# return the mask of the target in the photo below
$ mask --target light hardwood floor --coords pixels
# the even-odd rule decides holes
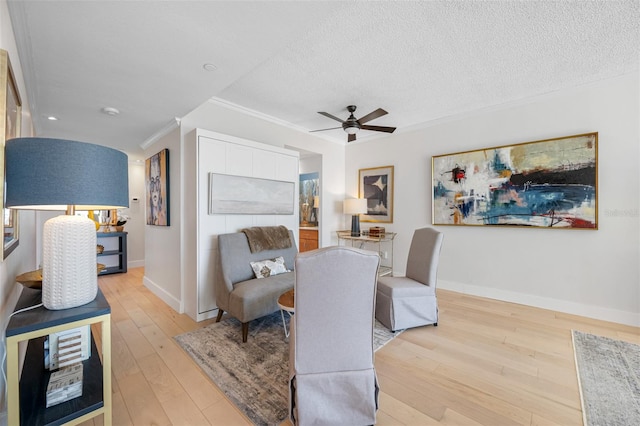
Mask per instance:
[[[531,307],[438,290],[440,313],[439,325],[407,330],[376,353],[375,364],[381,389],[378,425],[512,425],[582,425],[582,415],[571,338],[574,329],[640,344],[640,329]],[[99,284],[112,308],[112,344],[113,424],[119,425],[245,425],[250,423],[171,338],[175,335],[210,324],[213,320],[197,323],[171,309],[142,285],[143,268],[134,268],[127,273],[99,277]],[[96,418],[85,425],[100,425],[102,418]]]

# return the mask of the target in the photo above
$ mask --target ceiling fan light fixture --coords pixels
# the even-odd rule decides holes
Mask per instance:
[[[341,122],[341,126],[348,135],[347,142],[352,142],[356,140],[356,134],[361,130],[374,131],[392,133],[395,131],[396,127],[380,126],[374,126],[366,124],[370,121],[387,114],[387,111],[380,108],[358,119],[353,115],[356,109],[356,105],[350,105],[346,108],[349,111],[350,115],[345,121],[327,112],[318,112],[319,114],[336,121]],[[340,127],[334,127],[332,128],[316,130],[310,130],[313,132],[338,129]]]
[[[347,134],[356,134],[359,130],[360,129],[356,126],[351,126],[349,127],[345,127],[344,130],[345,130]]]

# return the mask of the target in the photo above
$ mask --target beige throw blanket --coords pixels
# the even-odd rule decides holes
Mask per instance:
[[[281,226],[261,227],[254,227],[242,229],[242,232],[246,235],[251,252],[255,253],[266,250],[282,249],[291,247],[292,243],[290,237],[289,231],[285,226],[279,225]]]

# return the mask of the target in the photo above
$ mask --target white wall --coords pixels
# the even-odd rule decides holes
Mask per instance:
[[[145,262],[145,232],[146,220],[145,199],[146,195],[144,171],[145,172],[144,162],[131,162],[130,160],[128,169],[129,179],[129,209],[121,209],[120,213],[129,216],[125,228],[127,234],[127,262],[129,268],[140,267],[144,266]],[[132,201],[136,197],[138,201]]]
[[[146,286],[166,303],[178,312],[183,312],[181,289],[181,261],[182,257],[181,244],[181,178],[181,155],[180,132],[178,128],[170,132],[145,149],[144,156],[148,158],[165,148],[169,149],[169,200],[170,226],[162,226],[146,225],[146,216],[144,216],[144,237],[145,273],[143,281]],[[142,209],[145,205],[145,196],[142,198]],[[142,181],[144,187],[144,165]]]
[[[346,150],[346,192],[356,194],[358,169],[362,168],[394,165],[395,189],[394,223],[382,225],[398,233],[395,243],[395,273],[404,273],[409,243],[414,229],[431,224],[431,156],[509,144],[599,131],[598,189],[599,231],[440,226],[436,228],[445,234],[439,269],[439,286],[443,288],[629,324],[640,325],[640,297],[639,248],[640,244],[639,105],[639,77],[637,73],[499,108],[477,112],[456,120],[442,121],[424,129],[394,134],[389,138],[363,143],[351,143]]]

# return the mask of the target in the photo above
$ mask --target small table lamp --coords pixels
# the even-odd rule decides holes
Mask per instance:
[[[367,200],[358,198],[353,198],[349,199],[345,199],[343,205],[343,214],[351,214],[352,216],[351,236],[360,236],[360,231],[359,214],[367,214]]]
[[[102,146],[66,140],[33,137],[29,138],[18,138],[7,141],[5,149],[6,173],[6,196],[5,207],[14,209],[57,210],[66,211],[66,215],[58,216],[45,222],[43,231],[42,300],[45,307],[53,310],[66,309],[82,305],[94,300],[97,294],[96,253],[96,230],[94,222],[87,217],[75,216],[75,210],[104,210],[128,207],[128,157],[123,152]]]

